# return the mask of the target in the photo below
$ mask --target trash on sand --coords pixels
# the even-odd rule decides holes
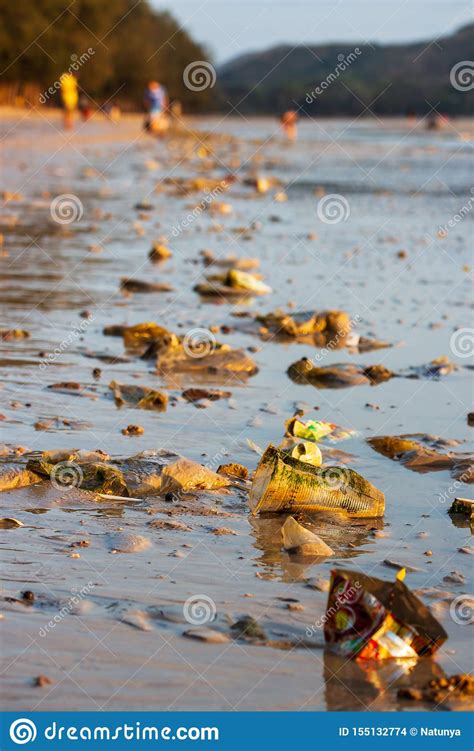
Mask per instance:
[[[121,384],[115,381],[110,381],[109,388],[113,393],[116,405],[120,407],[125,405],[141,409],[159,411],[165,411],[167,406],[168,400],[167,394],[153,389],[136,385],[131,385]]]
[[[214,472],[205,466],[184,458],[181,458],[176,461],[168,465],[164,468],[162,473],[161,492],[186,492],[197,489],[206,490],[211,490],[228,486],[230,482],[228,478],[220,474]]]
[[[450,470],[452,477],[465,483],[474,483],[474,456],[468,453],[442,452],[432,448],[433,444],[437,446],[444,444],[438,437],[422,434],[406,434],[398,436],[377,436],[367,439],[370,446],[379,453],[393,460],[398,461],[404,466],[413,471],[421,473]]]
[[[204,296],[244,296],[261,295],[271,293],[272,289],[253,274],[234,268],[224,274],[209,276],[206,283],[199,283],[194,288],[195,291]]]
[[[159,242],[154,242],[148,256],[152,262],[160,262],[169,258],[172,256],[172,251],[168,247],[164,245]]]
[[[304,311],[290,314],[280,310],[266,314],[257,316],[257,320],[269,329],[272,333],[285,335],[289,337],[297,337],[320,333],[335,335],[344,338],[351,331],[351,321],[349,315],[344,311],[340,310],[318,311]]]
[[[299,442],[289,449],[290,456],[298,460],[316,467],[320,467],[322,463],[322,455],[320,450],[314,443],[304,442]]]
[[[449,677],[444,677],[436,679],[432,679],[421,687],[407,687],[399,688],[397,694],[398,699],[407,700],[436,703],[437,708],[445,702],[450,702],[450,700],[471,700],[474,695],[474,679],[467,674],[456,674]]]
[[[349,468],[332,466],[316,467],[296,459],[271,445],[266,450],[256,469],[249,495],[249,505],[254,516],[260,512],[291,512],[297,510],[344,511],[355,517],[373,517],[382,516],[384,512],[384,494],[359,474]]]
[[[10,529],[22,527],[25,525],[22,522],[12,517],[5,517],[0,519],[0,529]]]
[[[18,339],[30,338],[30,332],[20,329],[0,329],[0,339],[6,341],[10,341]]]
[[[243,465],[236,463],[227,463],[219,466],[217,470],[217,474],[223,474],[244,480],[248,478],[249,473],[247,468]]]
[[[133,436],[140,435],[144,434],[144,429],[143,427],[138,425],[131,424],[121,430],[122,435]]]
[[[175,290],[171,285],[164,283],[149,282],[135,279],[122,278],[121,283],[121,289],[129,292],[140,293],[167,292],[171,292]]]
[[[256,365],[243,349],[233,349],[228,345],[214,342],[210,333],[209,340],[196,342],[184,340],[164,347],[162,341],[152,342],[149,347],[143,355],[143,359],[155,359],[155,365],[157,370],[163,373],[180,373],[223,377],[227,375],[244,379],[254,375],[259,371]]]
[[[304,357],[292,364],[287,371],[290,378],[297,383],[313,385],[319,388],[341,388],[358,385],[375,385],[391,378],[396,374],[380,365],[370,366],[363,368],[351,363],[345,363],[319,367],[314,365],[309,358]]]
[[[249,640],[266,640],[267,636],[265,632],[255,619],[249,615],[245,615],[231,625],[231,629],[235,638],[241,638]]]
[[[142,347],[153,342],[161,341],[163,347],[168,346],[176,346],[179,342],[178,337],[167,329],[153,322],[146,322],[129,327],[124,327],[121,333],[123,337],[125,347],[130,349]]]
[[[327,437],[330,441],[337,441],[346,439],[355,435],[357,431],[347,428],[343,428],[335,424],[323,421],[315,420],[310,420],[303,422],[296,417],[293,417],[285,422],[285,435],[304,439],[305,440],[317,442]]]
[[[474,519],[474,500],[470,499],[462,498],[455,498],[451,506],[448,511],[448,513],[453,514],[461,514],[471,519]]]
[[[4,491],[13,490],[20,488],[25,487],[41,482],[42,478],[35,472],[23,466],[15,465],[11,463],[2,463],[0,465],[0,492]]]
[[[190,402],[197,402],[204,399],[212,401],[223,399],[232,398],[232,392],[216,389],[194,388],[190,388],[182,392],[183,398]]]
[[[331,556],[335,552],[315,534],[298,523],[293,517],[289,516],[282,527],[281,531],[284,549],[291,553],[303,556]]]
[[[405,585],[402,580],[404,573],[400,571],[395,582],[388,582],[358,572],[336,569],[332,573],[324,625],[325,641],[344,656],[360,659],[412,658],[418,656],[432,655],[447,638],[446,632],[423,603]]]
[[[209,250],[204,250],[199,254],[202,256],[204,265],[209,266],[213,265],[224,268],[232,268],[244,271],[247,271],[258,268],[260,264],[259,260],[255,258],[240,258],[232,254],[222,257],[217,257]]]

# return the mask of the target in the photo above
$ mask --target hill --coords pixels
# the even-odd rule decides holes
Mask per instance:
[[[433,105],[441,112],[453,115],[471,115],[474,107],[474,93],[472,89],[474,46],[474,24],[469,24],[448,37],[401,45],[384,45],[337,43],[313,46],[278,46],[264,51],[240,56],[224,65],[217,71],[223,107],[229,102],[244,114],[274,114],[298,105],[301,114],[314,115],[360,115],[369,106],[374,113],[382,115],[398,115],[411,111],[421,114],[429,112]],[[452,85],[450,77],[453,66],[462,61],[471,61],[466,77],[471,83],[471,90],[459,90]]]

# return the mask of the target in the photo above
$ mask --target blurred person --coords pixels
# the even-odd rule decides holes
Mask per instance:
[[[64,128],[69,129],[73,127],[74,120],[74,116],[78,106],[78,85],[76,77],[72,73],[68,72],[61,75],[60,80],[60,91],[64,114]]]
[[[158,81],[150,81],[146,89],[144,99],[144,104],[147,115],[145,123],[145,129],[152,133],[162,136],[168,128],[169,123],[167,114],[168,108],[168,99],[166,89]]]
[[[297,127],[298,115],[296,111],[292,110],[288,110],[283,113],[280,120],[283,131],[285,135],[289,141],[295,141],[297,137]]]
[[[78,109],[83,120],[86,121],[91,117],[92,113],[92,109],[89,101],[87,97],[83,93],[79,97],[78,105]]]

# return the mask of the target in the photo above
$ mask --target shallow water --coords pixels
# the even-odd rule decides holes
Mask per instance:
[[[472,379],[466,367],[440,380],[393,379],[378,386],[328,390],[294,384],[285,373],[290,364],[303,356],[315,356],[314,346],[268,341],[234,330],[216,337],[234,346],[254,347],[259,373],[245,383],[231,382],[232,400],[215,401],[203,410],[181,400],[161,413],[116,408],[106,386],[112,380],[162,387],[173,397],[193,383],[186,377],[160,379],[142,359],[105,363],[92,354],[125,355],[122,339],[102,336],[104,325],[154,320],[179,334],[210,325],[238,325],[235,311],[265,312],[294,303],[296,310],[342,308],[358,321],[357,330],[398,344],[392,348],[354,356],[345,349],[321,352],[324,365],[336,362],[381,363],[396,371],[446,355],[462,367],[473,363],[450,346],[455,328],[469,326],[472,313],[469,266],[472,262],[472,211],[440,238],[438,232],[469,200],[472,142],[465,140],[472,124],[456,124],[446,132],[430,133],[397,122],[329,121],[302,124],[298,144],[283,144],[272,120],[208,119],[193,122],[193,127],[232,135],[235,140],[215,142],[213,166],[194,152],[186,159],[179,139],[166,146],[140,134],[138,120],[130,118],[117,125],[93,120],[65,138],[54,120],[6,120],[2,126],[6,190],[23,194],[22,201],[8,201],[0,211],[6,254],[0,259],[3,328],[27,328],[31,338],[0,343],[2,441],[35,449],[81,447],[125,456],[146,449],[170,448],[215,469],[225,461],[238,461],[253,469],[259,459],[246,439],[262,447],[282,440],[285,420],[304,402],[307,418],[325,419],[357,430],[357,435],[337,446],[355,456],[350,464],[386,494],[386,516],[375,524],[312,517],[313,527],[337,553],[322,563],[297,563],[279,549],[280,518],[249,518],[243,494],[215,494],[196,501],[196,512],[171,517],[191,526],[191,531],[156,529],[146,525],[169,510],[161,503],[95,502],[79,491],[59,492],[46,485],[2,494],[3,515],[17,518],[26,526],[1,531],[3,594],[15,598],[25,589],[35,591],[34,605],[3,601],[3,700],[7,709],[375,709],[404,708],[395,695],[401,680],[423,683],[428,674],[466,672],[472,659],[467,626],[456,623],[438,591],[425,598],[450,635],[434,661],[419,661],[412,674],[395,665],[365,668],[336,658],[321,649],[326,593],[307,587],[307,579],[324,578],[339,564],[392,580],[396,572],[382,563],[386,558],[413,566],[405,581],[414,589],[438,587],[456,597],[472,590],[472,560],[457,549],[470,544],[470,526],[455,526],[446,512],[454,496],[470,497],[470,487],[454,481],[447,472],[417,474],[374,452],[364,441],[372,435],[423,432],[464,441],[458,450],[473,450],[466,416],[472,401]],[[217,609],[217,627],[250,612],[274,638],[311,632],[316,648],[284,651],[241,643],[201,644],[181,635],[189,626],[183,615],[183,602],[198,593],[212,599]],[[203,248],[261,259],[261,271],[274,293],[240,305],[202,302],[192,288],[212,271],[195,262]],[[239,161],[238,177],[259,173],[282,179],[289,200],[277,203],[273,191],[260,196],[238,182],[216,200],[232,204],[232,216],[204,213],[190,222],[186,217],[203,195],[176,197],[153,189],[165,176],[225,176]],[[343,195],[351,211],[346,221],[326,225],[316,214],[322,190]],[[82,220],[62,226],[50,220],[51,198],[73,193],[83,204]],[[125,296],[119,291],[121,276],[171,283],[176,292]],[[146,536],[152,546],[129,554],[113,553],[116,534]],[[168,235],[174,258],[157,267],[147,260],[152,240]],[[36,421],[56,417],[85,421],[81,429],[35,430]],[[72,379],[87,387],[88,396],[73,396],[46,390],[46,385]],[[119,432],[131,422],[144,426],[144,436],[129,438]],[[466,584],[447,584],[442,578],[455,569],[464,575]],[[33,688],[30,681],[43,673],[54,681],[44,689]],[[282,598],[299,599],[305,610],[291,613]],[[71,559],[71,543],[85,539],[91,543]],[[154,209],[143,216],[133,206],[146,199]],[[215,536],[210,530],[220,525],[238,534]],[[66,612],[52,628],[46,625],[66,605]],[[216,509],[219,515],[204,516],[203,507]],[[93,367],[102,369],[100,381],[92,378]],[[73,608],[69,599],[82,590]]]

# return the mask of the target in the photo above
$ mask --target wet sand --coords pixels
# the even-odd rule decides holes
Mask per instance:
[[[471,497],[470,486],[453,480],[447,471],[417,474],[373,451],[365,440],[371,436],[428,433],[462,441],[457,450],[473,450],[467,414],[472,408],[472,360],[452,348],[453,331],[471,322],[472,211],[439,238],[439,227],[448,223],[469,199],[473,124],[457,121],[446,131],[430,133],[397,121],[326,121],[302,123],[298,144],[284,144],[272,119],[205,118],[187,122],[193,129],[214,134],[205,144],[176,137],[163,144],[140,132],[141,118],[129,117],[116,125],[96,118],[64,135],[58,118],[8,113],[1,124],[5,190],[22,196],[4,201],[0,216],[5,243],[0,263],[3,329],[27,329],[31,338],[0,343],[2,441],[32,449],[87,448],[125,456],[147,449],[171,449],[214,469],[230,460],[254,469],[259,459],[246,439],[262,447],[282,440],[285,420],[301,407],[307,418],[327,420],[356,430],[358,435],[335,446],[354,455],[349,464],[386,493],[386,517],[373,522],[311,517],[311,526],[336,552],[322,563],[297,563],[280,548],[279,531],[284,518],[250,518],[244,492],[203,494],[182,513],[152,499],[142,503],[97,501],[79,490],[59,491],[47,484],[1,494],[2,516],[20,519],[24,527],[2,530],[3,704],[9,710],[109,709],[372,710],[413,708],[395,697],[398,686],[473,668],[468,627],[452,616],[451,601],[472,591],[472,559],[458,549],[472,544],[468,522],[454,524],[446,510],[455,496]],[[412,566],[405,583],[422,595],[450,636],[434,660],[420,660],[411,672],[399,665],[361,667],[325,652],[321,625],[327,594],[310,586],[340,565],[392,580],[396,572],[383,563],[387,559]],[[230,389],[233,398],[209,403],[203,410],[179,398],[162,414],[116,407],[106,388],[111,379],[159,388],[175,398],[195,382],[185,377],[162,379],[145,360],[125,356],[122,339],[103,336],[104,325],[153,321],[183,335],[197,328],[228,326],[215,337],[231,346],[249,348],[260,372],[246,382],[206,380],[203,385]],[[298,310],[342,308],[357,320],[357,332],[394,342],[395,347],[362,354],[262,339],[239,329],[235,312],[266,313],[291,303]],[[445,355],[462,367],[439,380],[396,378],[380,385],[332,390],[294,384],[285,373],[292,362],[319,352],[324,366],[335,362],[380,363],[396,371]],[[274,292],[242,303],[210,304],[192,290],[211,270],[201,263],[199,251],[259,258],[261,273]],[[227,633],[230,622],[250,613],[273,638],[313,639],[314,648],[274,649],[233,640],[209,645],[182,636],[191,627],[183,613],[183,602],[199,594],[215,602],[216,620],[208,625]],[[155,189],[165,177],[223,177],[233,170],[239,179],[215,201],[232,205],[231,215],[206,211],[190,221],[187,217],[205,193],[179,196]],[[317,215],[318,202],[325,192],[343,195],[351,208],[347,221],[327,225]],[[50,219],[52,198],[73,193],[84,206],[81,220],[62,226]],[[124,296],[119,287],[122,276],[171,284],[175,292]],[[280,179],[282,186],[261,196],[242,182],[256,173]],[[138,552],[115,553],[117,534],[145,536],[151,545]],[[165,237],[174,256],[160,266],[151,265],[147,255],[153,241]],[[65,395],[45,388],[60,381],[78,381],[90,396]],[[190,531],[149,527],[149,521],[169,518],[188,524]],[[57,418],[82,422],[75,430],[59,422],[43,431],[34,424]],[[126,437],[120,431],[132,422],[145,428],[142,437]],[[14,602],[26,589],[35,592],[35,603]],[[33,679],[43,673],[53,682],[42,688],[33,687]],[[442,580],[454,570],[466,580],[455,585]],[[290,612],[285,598],[295,598],[305,609]],[[214,527],[227,527],[237,534],[214,535]],[[286,193],[287,201],[274,200],[278,190]],[[149,200],[152,210],[133,208]],[[84,539],[88,547],[70,547]]]

